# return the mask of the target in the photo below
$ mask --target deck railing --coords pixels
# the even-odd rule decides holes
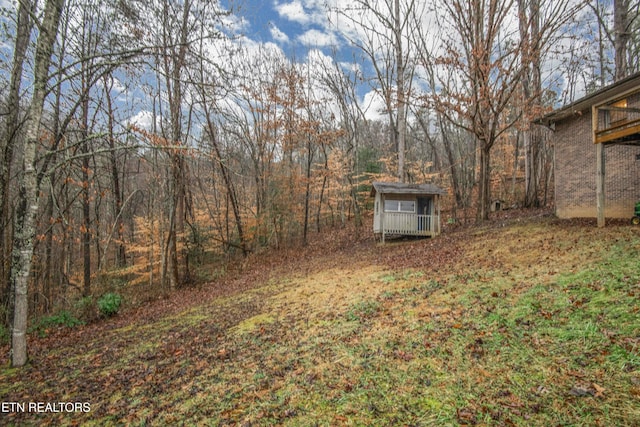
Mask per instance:
[[[637,140],[637,134],[640,133],[640,110],[637,105],[627,107],[625,100],[623,107],[617,106],[616,103],[597,107],[596,118],[595,139],[594,143],[605,143],[613,141],[623,141],[627,139]]]
[[[382,232],[386,235],[403,235],[426,236],[433,236],[439,234],[439,215],[424,215],[401,213],[384,212],[384,216]]]

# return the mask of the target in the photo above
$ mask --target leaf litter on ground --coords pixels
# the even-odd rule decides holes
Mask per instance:
[[[30,339],[30,364],[22,370],[2,368],[0,399],[4,402],[90,401],[90,413],[1,413],[0,423],[22,425],[136,425],[176,423],[222,425],[640,425],[640,315],[638,311],[640,229],[616,223],[600,230],[590,221],[561,221],[545,215],[496,219],[487,225],[448,230],[436,239],[396,241],[382,245],[369,238],[354,239],[351,229],[319,236],[309,246],[253,255],[240,270],[232,270],[217,282],[195,289],[185,289],[115,318]]]

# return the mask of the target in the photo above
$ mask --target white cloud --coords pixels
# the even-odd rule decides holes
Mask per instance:
[[[297,37],[297,40],[303,44],[307,46],[319,47],[334,46],[338,44],[338,39],[331,33],[324,32],[314,29],[312,29]]]
[[[223,15],[221,19],[224,28],[226,28],[229,32],[237,34],[247,30],[250,28],[251,24],[246,18],[235,13],[231,13],[227,15]]]
[[[125,94],[129,91],[127,89],[118,78],[114,78],[113,81],[113,90],[120,93]]]
[[[349,62],[341,61],[343,62],[339,62],[340,67],[348,73],[353,74],[357,76],[362,76],[363,74],[362,64],[355,62]]]
[[[301,2],[297,0],[290,3],[276,3],[274,7],[278,14],[282,17],[294,22],[297,22],[301,24],[306,24],[311,21],[311,17],[305,10]]]
[[[270,32],[272,37],[276,42],[283,43],[287,43],[290,41],[288,35],[281,31],[278,27],[273,24],[271,24],[270,28]]]
[[[136,126],[143,129],[148,130],[153,129],[153,113],[149,111],[143,110],[132,117],[128,119],[127,124],[129,126]]]
[[[366,119],[373,121],[383,121],[388,120],[388,115],[386,112],[386,106],[383,98],[378,92],[374,90],[369,92],[365,94],[362,104],[363,109]]]

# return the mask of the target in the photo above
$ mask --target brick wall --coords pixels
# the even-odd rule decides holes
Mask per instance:
[[[556,129],[553,136],[555,152],[555,195],[556,213],[559,218],[596,217],[596,146],[592,143],[591,127],[591,112],[586,110],[582,115],[556,123]],[[605,147],[605,216],[609,218],[632,218],[635,202],[640,200],[640,160],[636,160],[640,153],[640,147],[615,145]]]

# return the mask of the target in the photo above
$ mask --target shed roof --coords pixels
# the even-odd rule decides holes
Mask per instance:
[[[373,196],[377,193],[386,194],[403,194],[426,195],[439,195],[446,194],[446,191],[431,183],[419,184],[395,183],[374,182],[371,192],[371,196]]]
[[[640,73],[636,73],[605,87],[554,111],[534,121],[537,123],[549,126],[551,124],[579,114],[590,109],[593,105],[597,105],[607,101],[611,98],[625,93],[640,87]]]

